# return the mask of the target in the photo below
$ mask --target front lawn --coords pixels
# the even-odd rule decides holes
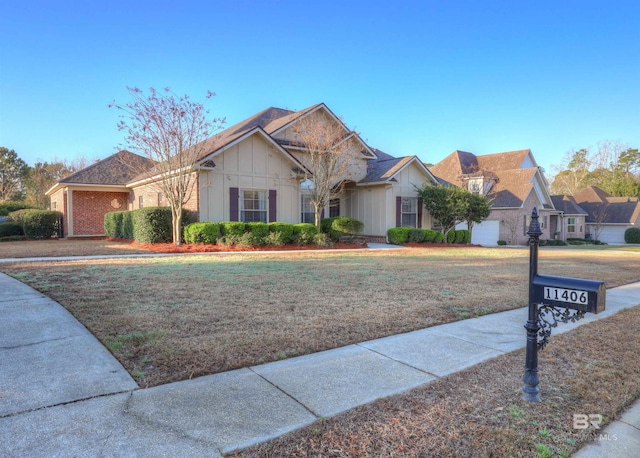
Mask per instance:
[[[27,283],[63,304],[111,350],[142,386],[152,386],[332,348],[475,316],[526,306],[529,252],[525,249],[493,249],[456,247],[334,253],[245,254],[58,262],[0,264],[0,270]],[[541,249],[539,273],[605,280],[612,287],[640,280],[640,255],[627,252]]]

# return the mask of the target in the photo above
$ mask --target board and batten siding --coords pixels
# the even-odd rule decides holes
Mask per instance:
[[[231,220],[230,209],[230,188],[271,191],[275,190],[277,222],[298,223],[300,219],[300,194],[299,183],[292,175],[293,163],[284,155],[256,134],[251,136],[214,157],[215,168],[211,170],[201,170],[200,175],[200,221],[227,221]]]
[[[415,164],[411,164],[393,177],[397,181],[379,185],[356,187],[354,192],[349,195],[348,199],[347,215],[363,222],[365,226],[363,233],[367,235],[385,236],[388,229],[396,227],[397,197],[418,197],[415,186],[421,187],[427,178],[421,169]],[[421,221],[421,228],[430,228],[432,224],[430,214],[423,209]]]

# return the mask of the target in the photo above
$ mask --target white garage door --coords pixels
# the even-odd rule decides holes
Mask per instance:
[[[625,244],[624,235],[626,228],[627,227],[621,226],[602,226],[599,236],[599,240],[606,243],[611,244]],[[596,232],[592,228],[592,233]]]
[[[472,238],[471,243],[474,244],[486,246],[496,246],[499,238],[499,226],[500,222],[498,221],[486,220],[479,224],[474,224],[472,231]]]

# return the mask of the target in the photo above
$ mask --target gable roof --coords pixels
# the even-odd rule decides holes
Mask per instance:
[[[426,166],[421,162],[417,156],[407,156],[398,158],[390,155],[376,148],[371,148],[372,151],[376,158],[367,162],[367,174],[358,184],[364,185],[376,183],[392,182],[396,182],[395,176],[408,165],[415,162],[431,180],[436,181],[436,179]]]
[[[61,180],[46,192],[48,196],[65,185],[73,185],[71,184],[86,185],[121,186],[126,185],[130,180],[139,174],[141,170],[150,169],[153,167],[153,161],[144,157],[130,152],[126,150],[122,150],[97,162]]]
[[[573,197],[580,206],[587,211],[586,222],[590,223],[613,224],[635,224],[640,218],[640,203],[637,197],[613,197],[602,189],[595,186],[590,186],[574,194]]]
[[[451,184],[461,187],[465,186],[466,179],[475,176],[483,176],[491,179],[495,182],[486,196],[494,200],[491,205],[495,208],[516,208],[521,207],[524,201],[534,189],[538,174],[542,185],[537,187],[544,194],[540,196],[544,208],[551,208],[551,202],[546,191],[544,178],[539,171],[529,149],[518,150],[477,156],[473,153],[457,150],[429,169],[442,184]]]
[[[560,211],[567,215],[588,215],[588,212],[582,208],[576,202],[573,197],[564,195],[555,195],[551,197],[555,209]]]

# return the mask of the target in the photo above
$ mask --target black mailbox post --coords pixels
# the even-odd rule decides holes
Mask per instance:
[[[599,281],[544,275],[538,275],[538,256],[539,238],[542,233],[539,225],[537,209],[534,207],[528,233],[530,250],[529,301],[528,320],[524,327],[527,331],[526,362],[525,367],[523,392],[522,396],[526,401],[536,402],[540,401],[538,370],[538,350],[544,348],[551,333],[551,328],[557,326],[558,321],[564,322],[575,321],[583,317],[585,313],[599,313],[605,310],[605,299],[606,293],[604,282]],[[553,320],[546,319],[545,314],[549,314]],[[574,310],[574,314],[570,314],[570,310]],[[539,335],[543,337],[539,342]]]

